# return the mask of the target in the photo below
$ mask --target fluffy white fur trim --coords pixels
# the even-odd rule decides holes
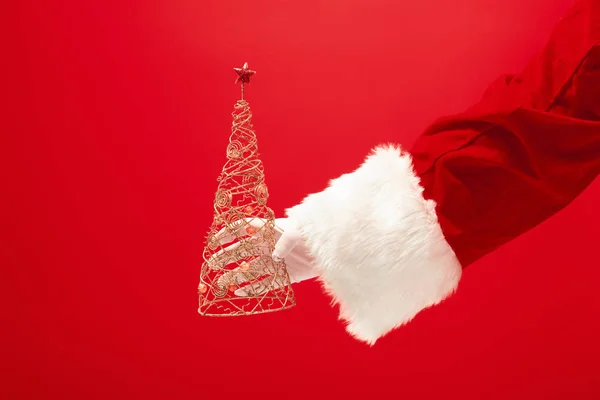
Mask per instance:
[[[462,268],[444,237],[438,222],[434,202],[423,198],[419,179],[414,172],[411,156],[394,145],[376,147],[359,168],[332,181],[326,189],[306,197],[301,204],[286,210],[287,215],[297,226],[313,257],[324,288],[340,307],[340,318],[347,323],[347,331],[354,337],[371,345],[388,332],[408,322],[422,310],[440,302],[455,291],[461,277]]]

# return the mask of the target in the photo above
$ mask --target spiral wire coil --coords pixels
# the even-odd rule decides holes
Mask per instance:
[[[263,165],[259,157],[257,138],[252,125],[252,115],[248,102],[241,99],[234,106],[232,131],[226,153],[227,160],[219,177],[214,202],[214,218],[206,239],[198,290],[199,302],[198,312],[202,315],[213,316],[233,316],[258,314],[286,309],[296,305],[284,259],[276,261],[272,258],[276,237],[274,212],[267,206],[268,193]]]

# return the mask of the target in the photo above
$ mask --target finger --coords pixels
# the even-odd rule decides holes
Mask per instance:
[[[250,284],[236,290],[234,294],[240,297],[254,296],[269,292],[280,288],[285,285],[283,279],[276,279],[282,277],[278,274],[272,275],[258,282]]]
[[[221,245],[232,241],[241,235],[240,234],[241,228],[250,224],[251,219],[244,219],[242,220],[238,220],[224,227],[218,232],[214,236],[217,242]]]
[[[247,239],[242,241],[236,242],[222,249],[215,253],[212,257],[218,259],[226,253],[230,253],[233,255],[234,252],[238,251],[237,255],[239,259],[251,256],[257,255],[264,254],[269,251],[269,245],[267,242],[257,243],[259,241],[250,239]]]
[[[281,236],[275,245],[273,253],[273,258],[277,261],[284,259],[293,249],[301,239],[299,231],[294,227],[290,226]]]
[[[250,281],[255,280],[266,275],[274,274],[275,272],[271,262],[264,262],[269,261],[263,254],[262,258],[257,258],[249,262],[242,262],[239,267],[225,273],[218,279],[217,284],[224,287],[234,282],[238,285]]]
[[[254,269],[243,270],[239,268],[235,269],[227,272],[220,277],[217,281],[217,285],[221,287],[227,287],[233,283],[239,286],[244,283],[257,279],[260,275],[255,267]]]
[[[237,289],[234,293],[241,297],[254,296],[269,292],[285,286],[287,282],[285,270],[280,268],[275,271],[273,261],[267,256],[264,259],[262,272],[268,272],[268,276],[262,275],[263,279]]]
[[[215,234],[215,238],[221,245],[232,241],[242,236],[252,235],[259,231],[265,224],[265,221],[259,218],[247,218],[238,220],[223,228]]]
[[[263,255],[269,251],[268,243],[264,243],[258,244],[252,241],[244,240],[230,245],[214,254],[207,260],[207,264],[213,269],[223,268],[225,266],[232,263],[237,262],[245,258]]]

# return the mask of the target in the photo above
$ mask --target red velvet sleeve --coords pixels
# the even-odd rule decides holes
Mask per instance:
[[[539,224],[566,206],[588,186],[600,172],[600,0],[586,0],[578,3],[558,25],[544,49],[529,63],[520,75],[502,77],[492,84],[479,103],[462,114],[440,119],[427,129],[411,149],[415,170],[424,188],[424,196],[437,202],[436,209],[444,235],[464,267]]]

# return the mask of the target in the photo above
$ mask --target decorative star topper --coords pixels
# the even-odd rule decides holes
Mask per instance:
[[[256,73],[255,71],[251,70],[248,69],[248,64],[249,63],[245,62],[242,68],[234,68],[235,72],[239,75],[238,76],[235,83],[241,82],[242,84],[251,82],[250,81],[250,76],[251,76]]]

